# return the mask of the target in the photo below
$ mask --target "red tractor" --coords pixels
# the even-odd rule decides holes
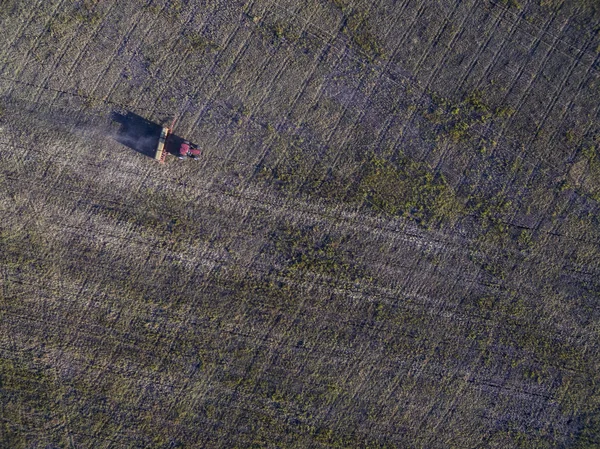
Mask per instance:
[[[192,144],[188,141],[183,141],[179,149],[179,159],[185,159],[190,156],[192,159],[198,159],[201,152],[195,144]]]
[[[171,141],[171,148],[175,142],[172,142],[173,139],[169,139],[170,134],[171,135],[175,120],[174,120],[170,128],[165,126],[162,130],[158,143],[155,155],[155,159],[161,163],[165,162],[166,157],[169,152],[167,149],[168,145],[168,140]],[[189,157],[193,159],[198,159],[201,153],[196,144],[191,144],[188,140],[184,140],[179,147],[178,155],[179,159],[185,159]],[[179,139],[174,136],[176,141]],[[170,151],[174,152],[174,149]]]

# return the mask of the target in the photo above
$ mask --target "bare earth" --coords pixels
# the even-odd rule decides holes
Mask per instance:
[[[600,7],[594,0],[110,0],[3,0],[0,11],[0,448],[598,448],[600,441]],[[199,161],[169,158],[164,166],[151,159],[158,130],[176,117],[175,138],[191,140],[203,150]]]

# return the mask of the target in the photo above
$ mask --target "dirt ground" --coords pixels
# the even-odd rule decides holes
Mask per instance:
[[[592,448],[600,446],[600,8],[594,0],[374,0],[81,0],[0,0],[0,446],[10,448]],[[163,166],[151,158],[160,129],[175,120],[172,152],[184,138],[200,146],[200,160],[169,158]]]

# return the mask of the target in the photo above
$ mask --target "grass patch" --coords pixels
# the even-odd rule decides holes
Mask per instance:
[[[359,265],[350,261],[354,259],[354,255],[344,248],[350,237],[324,233],[317,226],[294,226],[285,224],[271,234],[272,249],[283,261],[285,268],[283,273],[290,274],[297,272],[311,272],[330,276],[337,279],[354,280],[360,277],[363,271]]]
[[[428,110],[423,113],[423,117],[438,127],[437,133],[438,139],[444,137],[449,138],[455,142],[459,142],[467,140],[471,135],[471,130],[474,125],[479,124],[487,124],[493,117],[508,117],[512,114],[510,108],[501,108],[493,112],[490,106],[485,102],[481,91],[475,91],[466,95],[460,103],[453,103],[447,99],[434,94],[436,93],[431,94],[432,102]]]
[[[317,169],[311,171],[311,161],[298,157],[301,153],[300,148],[291,148],[287,153],[287,162],[278,166],[262,166],[258,178],[288,194],[296,194],[300,193],[323,198],[328,200],[345,202],[349,204],[360,204],[386,215],[406,217],[425,227],[452,223],[467,211],[464,205],[442,174],[436,173],[425,163],[401,156],[394,162],[376,154],[365,155],[358,173],[350,174],[331,169],[322,177],[318,177],[314,174]]]
[[[72,32],[74,28],[82,26],[97,26],[102,22],[103,16],[98,10],[98,2],[91,0],[83,0],[85,1],[72,2],[70,6],[52,18],[47,27],[47,32],[54,37],[63,37]]]
[[[501,0],[501,3],[505,6],[510,8],[514,8],[518,10],[522,10],[523,6],[516,0]]]
[[[215,52],[221,50],[220,46],[211,40],[205,37],[200,33],[194,30],[186,30],[184,36],[185,44],[189,50],[197,52]]]
[[[376,36],[370,21],[368,13],[349,6],[347,3],[341,0],[331,0],[332,4],[342,13],[342,18],[341,31],[348,37],[354,48],[364,55],[371,61],[381,58],[385,56],[383,48]]]
[[[447,183],[442,175],[434,172],[424,163],[405,158],[393,163],[381,157],[373,156],[363,168],[364,173],[357,192],[371,205],[389,215],[404,216],[424,225],[443,222],[453,222],[465,209],[453,190]]]

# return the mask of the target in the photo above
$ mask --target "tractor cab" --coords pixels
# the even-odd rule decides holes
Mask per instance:
[[[183,141],[180,146],[179,151],[179,156],[178,154],[179,159],[185,159],[189,157],[193,159],[197,159],[201,153],[196,144],[192,144],[188,141]]]
[[[178,154],[179,159],[184,159],[188,157],[188,154],[190,150],[190,143],[187,141],[183,141],[180,146],[179,151],[179,156]]]
[[[187,159],[188,157],[197,160],[201,154],[201,151],[196,144],[193,144],[186,140],[183,141],[172,133],[175,122],[174,119],[170,127],[164,126],[161,132],[155,154],[155,159],[161,163],[165,163],[168,154],[172,154],[177,155],[179,159]],[[177,145],[180,141],[181,143],[177,151]]]
[[[200,149],[198,149],[197,145],[192,144],[190,148],[190,149],[189,153],[192,159],[198,159],[201,153]]]

